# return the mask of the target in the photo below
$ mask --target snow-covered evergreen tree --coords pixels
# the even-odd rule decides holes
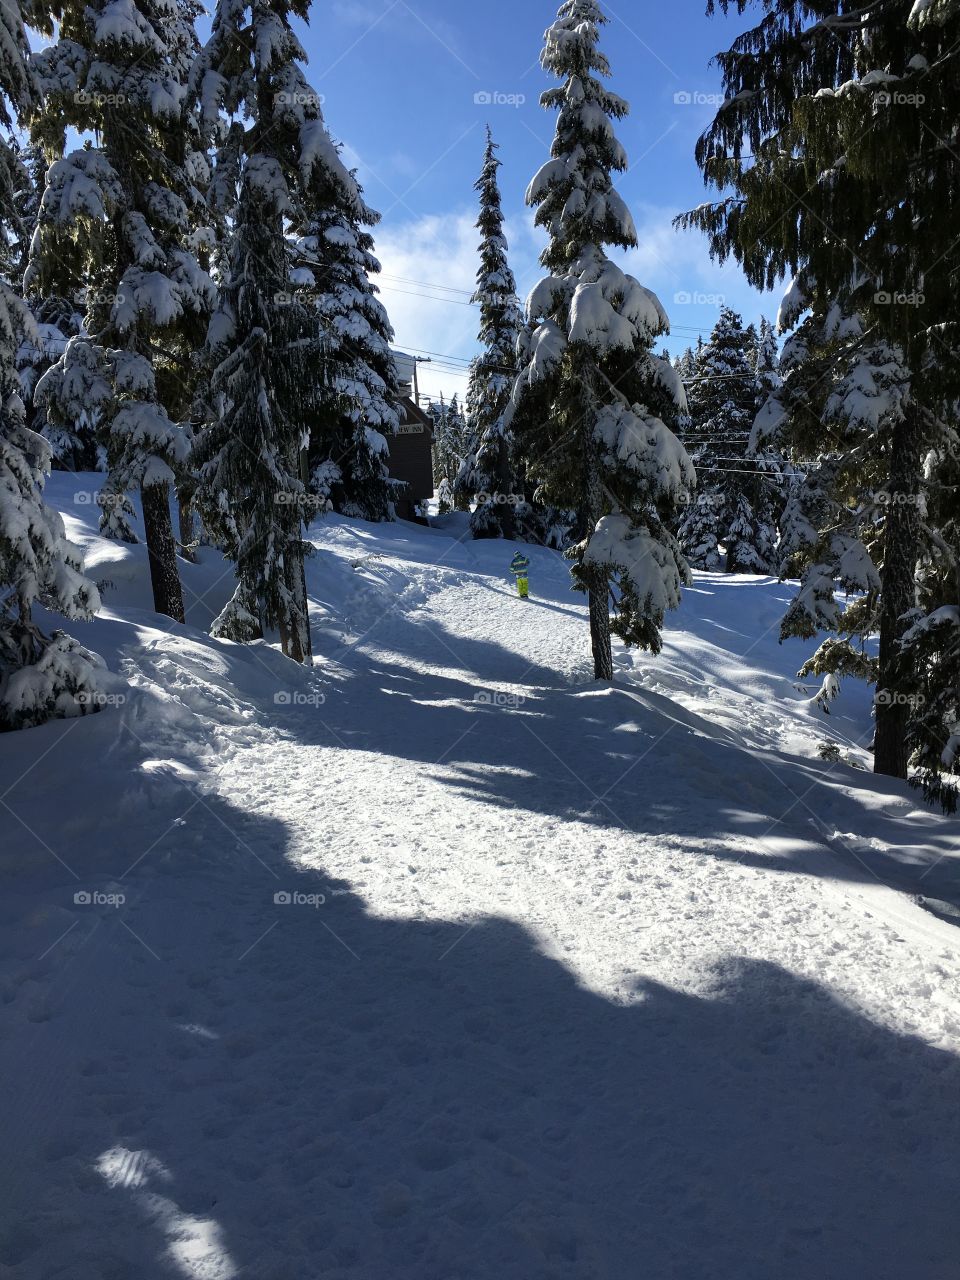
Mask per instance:
[[[184,51],[192,15],[173,0],[60,0],[48,9],[54,41],[34,56],[43,90],[43,105],[33,118],[33,137],[51,155],[26,282],[27,290],[71,295],[85,289],[87,337],[80,362],[72,346],[38,386],[51,422],[68,431],[87,407],[79,371],[95,386],[109,378],[111,394],[97,398],[109,472],[104,487],[103,528],[112,535],[131,540],[129,491],[140,488],[156,610],[183,621],[184,611],[170,511],[171,486],[186,472],[190,433],[180,414],[180,374],[161,352],[170,351],[170,336],[185,327],[197,336],[214,299],[214,289],[188,240],[198,193],[191,180],[185,148]],[[96,140],[63,155],[66,126]]]
[[[480,262],[473,301],[479,304],[481,316],[479,338],[483,351],[471,363],[467,421],[475,441],[457,475],[454,488],[477,502],[470,520],[474,538],[515,536],[520,495],[513,439],[503,423],[517,370],[516,347],[522,320],[514,276],[509,266],[498,178],[498,148],[488,127],[483,166],[475,188],[481,200],[477,226],[481,233]]]
[[[960,795],[960,403],[947,405],[935,441],[924,462],[921,515],[922,555],[917,577],[918,593],[916,609],[907,618],[908,627],[899,645],[895,686],[910,710],[907,732],[908,761],[916,770],[912,781],[922,789],[926,798],[939,803],[946,812],[956,812]]]
[[[771,440],[789,449],[793,459],[809,467],[805,476],[794,484],[781,524],[780,558],[782,574],[800,577],[800,587],[782,623],[781,636],[811,638],[824,631],[830,633],[800,673],[835,677],[851,675],[875,681],[881,676],[877,661],[868,653],[868,641],[881,624],[883,575],[891,502],[886,484],[896,432],[911,404],[910,376],[899,351],[864,329],[862,318],[835,302],[822,309],[816,305],[784,346],[780,369],[782,379],[761,410],[755,429],[755,441]],[[780,315],[784,328],[795,319],[806,298],[794,287]],[[878,710],[899,695],[879,684]]]
[[[812,6],[807,0],[782,0],[720,57],[726,103],[698,144],[697,156],[706,180],[720,190],[719,198],[687,214],[681,222],[706,230],[716,257],[736,256],[752,284],[767,288],[784,275],[796,275],[821,318],[835,301],[863,320],[863,330],[910,372],[910,395],[898,420],[892,422],[885,454],[887,510],[884,516],[875,764],[878,773],[907,777],[910,703],[896,696],[901,644],[916,605],[916,574],[923,550],[918,504],[924,455],[948,404],[957,402],[960,332],[956,302],[960,281],[956,233],[960,210],[955,158],[941,140],[956,136],[956,49],[960,40],[960,0],[896,4],[875,0],[851,7],[837,0]],[[743,0],[719,0],[721,9],[744,11]],[[803,190],[803,216],[797,215],[797,192]]]
[[[71,337],[77,337],[82,329],[83,314],[69,299],[52,295],[28,300],[36,327],[35,337],[23,340],[17,352],[17,364],[29,426],[46,440],[50,447],[54,467],[72,471],[100,470],[103,450],[98,442],[94,424],[86,414],[79,420],[55,426],[48,420],[45,405],[36,399],[36,388],[44,373],[61,358]]]
[[[50,468],[50,449],[42,438],[27,427],[15,357],[21,344],[39,340],[28,306],[5,279],[0,278],[0,729],[28,727],[54,716],[77,715],[96,707],[98,660],[62,632],[45,635],[32,613],[37,604],[73,619],[89,619],[100,606],[96,588],[82,576],[79,551],[66,540],[62,518],[43,502],[43,485]],[[20,122],[35,102],[36,86],[27,65],[27,43],[20,5],[7,2],[0,11],[0,237],[0,243],[13,243],[21,221],[16,198],[23,169],[19,158],[4,134]]]
[[[374,521],[392,520],[397,483],[388,474],[389,439],[399,427],[401,387],[390,348],[394,333],[372,278],[381,271],[370,230],[380,218],[359,199],[359,188],[345,202],[336,183],[327,194],[313,199],[314,207],[295,246],[293,280],[299,294],[312,304],[319,319],[322,365],[315,408],[311,413],[309,450],[310,486],[322,505],[351,516]]]
[[[627,642],[659,650],[664,611],[677,605],[688,570],[668,523],[694,483],[693,465],[667,423],[686,407],[682,385],[671,364],[652,353],[656,339],[668,331],[668,319],[658,299],[609,259],[604,246],[627,248],[637,244],[634,222],[611,177],[627,167],[626,155],[615,134],[615,123],[627,115],[627,103],[604,86],[610,67],[599,47],[600,29],[607,20],[597,0],[565,0],[546,36],[541,65],[564,83],[542,94],[542,106],[559,110],[551,157],[530,183],[526,198],[551,239],[540,260],[550,273],[536,285],[528,300],[520,347],[522,365],[508,415],[545,502],[576,510],[585,535],[572,552],[575,585],[588,593],[595,675],[601,679],[612,679],[611,626]]]
[[[455,393],[448,404],[443,396],[430,404],[429,411],[433,427],[433,460],[435,485],[439,486],[445,477],[450,483],[452,500],[457,501],[452,485],[468,453],[470,441],[470,429],[459,403],[459,396]]]
[[[197,499],[207,527],[217,533],[238,568],[236,594],[215,624],[215,632],[237,639],[251,639],[267,628],[278,628],[284,653],[299,662],[310,662],[311,648],[304,564],[303,520],[317,505],[302,479],[309,414],[317,398],[315,390],[324,341],[317,311],[296,294],[287,239],[315,231],[317,212],[336,190],[338,206],[362,224],[367,215],[354,180],[344,166],[323,122],[319,96],[308,84],[299,63],[306,56],[290,24],[308,16],[309,0],[218,0],[210,38],[192,72],[191,83],[208,136],[219,143],[212,199],[227,211],[235,200],[220,308],[211,325],[210,345],[217,362],[209,386],[217,417],[199,436],[195,456],[201,472]]]
[[[780,359],[775,327],[764,315],[761,320],[759,329],[752,350],[752,364],[756,385],[757,411],[780,386],[779,363]]]
[[[698,472],[698,486],[683,510],[683,515],[678,527],[677,534],[684,556],[691,567],[714,572],[721,568],[721,553],[719,543],[719,516],[724,503],[724,497],[718,485],[710,482],[710,474]]]
[[[740,316],[724,306],[708,343],[700,348],[692,384],[696,389],[692,401],[688,444],[698,473],[698,496],[687,512],[678,534],[688,562],[702,569],[715,569],[719,563],[718,542],[726,548],[726,567],[729,572],[767,573],[773,569],[779,486],[767,461],[753,456],[749,447],[751,429],[757,412],[756,335],[744,327]]]

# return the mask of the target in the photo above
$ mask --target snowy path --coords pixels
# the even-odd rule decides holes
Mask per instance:
[[[125,892],[124,908],[89,907],[43,960],[24,952],[0,1039],[6,1093],[2,1145],[19,1156],[0,1191],[14,1211],[0,1242],[2,1280],[484,1280],[488,1279],[682,1280],[955,1280],[959,1247],[960,936],[824,842],[814,811],[854,831],[855,812],[818,765],[805,772],[772,751],[797,731],[743,697],[747,736],[735,737],[733,694],[710,721],[657,690],[697,682],[689,669],[604,691],[589,683],[583,613],[559,563],[540,552],[529,606],[513,598],[490,548],[383,537],[373,561],[359,562],[350,529],[326,542],[344,573],[336,610],[317,588],[318,612],[342,617],[341,637],[320,625],[326,662],[277,705],[273,660],[261,691],[227,685],[188,648],[162,645],[138,664],[143,682],[161,674],[186,703],[232,699],[215,790],[167,764],[154,813],[114,857],[100,887]],[[886,797],[876,809],[892,825],[907,802]],[[275,901],[276,895],[323,895],[324,903]]]

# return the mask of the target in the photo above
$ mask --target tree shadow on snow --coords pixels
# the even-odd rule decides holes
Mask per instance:
[[[668,697],[636,685],[558,684],[557,673],[495,643],[439,634],[439,651],[468,670],[497,671],[497,680],[480,681],[454,670],[424,672],[385,649],[367,664],[325,683],[326,701],[316,714],[292,715],[282,723],[289,734],[304,744],[354,748],[423,763],[437,782],[492,808],[577,821],[640,835],[661,834],[689,841],[692,852],[771,871],[789,871],[872,884],[878,879],[908,892],[917,890],[960,903],[960,874],[953,831],[948,823],[931,824],[919,838],[944,858],[934,865],[915,854],[917,795],[895,782],[844,766],[747,747],[734,731],[687,710]],[[855,833],[865,814],[864,804],[847,800],[844,784],[869,794],[870,830]],[[490,824],[491,842],[497,837],[495,818]],[[825,843],[835,856],[823,859]]]
[[[281,825],[223,807],[213,814],[235,833],[237,858],[249,847],[263,862],[243,868],[214,855],[158,870],[126,923],[157,950],[155,959],[107,921],[100,944],[49,977],[62,998],[32,1044],[35,1072],[5,1101],[23,1117],[21,1139],[44,1127],[43,1167],[25,1171],[45,1176],[47,1201],[32,1219],[10,1198],[18,1226],[6,1235],[0,1256],[12,1280],[318,1280],[487,1280],[492,1276],[589,1280],[771,1280],[949,1280],[956,1275],[960,1064],[953,1056],[889,1031],[775,965],[731,958],[718,966],[698,995],[679,992],[634,974],[632,999],[619,1005],[587,989],[516,922],[495,918],[459,922],[376,918],[347,884],[291,871]],[[324,895],[323,905],[273,902],[279,892]],[[96,997],[78,1005],[80,979]]]

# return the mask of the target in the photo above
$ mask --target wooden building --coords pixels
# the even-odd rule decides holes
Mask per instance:
[[[398,518],[416,520],[415,506],[433,496],[433,434],[431,418],[418,404],[416,362],[413,357],[401,352],[394,351],[394,357],[400,377],[407,391],[400,404],[402,416],[397,434],[389,438],[389,471],[392,478],[405,482],[405,488],[395,503]]]

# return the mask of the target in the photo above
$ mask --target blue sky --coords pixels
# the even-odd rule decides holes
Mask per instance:
[[[476,269],[475,180],[481,163],[485,125],[489,122],[500,145],[501,179],[512,262],[523,298],[535,282],[541,238],[522,199],[527,182],[548,156],[555,116],[539,107],[539,94],[550,82],[538,64],[543,32],[555,14],[558,0],[336,0],[314,6],[312,23],[302,36],[309,56],[308,78],[324,98],[327,123],[358,170],[369,202],[383,214],[376,245],[385,270],[381,289],[401,346],[467,359],[475,352],[476,310],[465,305]],[[641,245],[628,256],[630,271],[660,296],[674,324],[670,347],[676,351],[711,329],[722,299],[751,319],[776,312],[777,296],[761,297],[746,285],[737,267],[711,264],[702,235],[673,232],[671,217],[707,198],[692,155],[697,136],[714,114],[710,99],[719,92],[719,76],[709,59],[747,25],[750,16],[706,19],[704,0],[676,0],[664,5],[614,0],[602,41],[612,66],[611,87],[631,103],[631,113],[618,130],[632,167],[618,184],[635,217]],[[466,381],[436,359],[421,370],[421,388],[429,392],[462,390]]]

